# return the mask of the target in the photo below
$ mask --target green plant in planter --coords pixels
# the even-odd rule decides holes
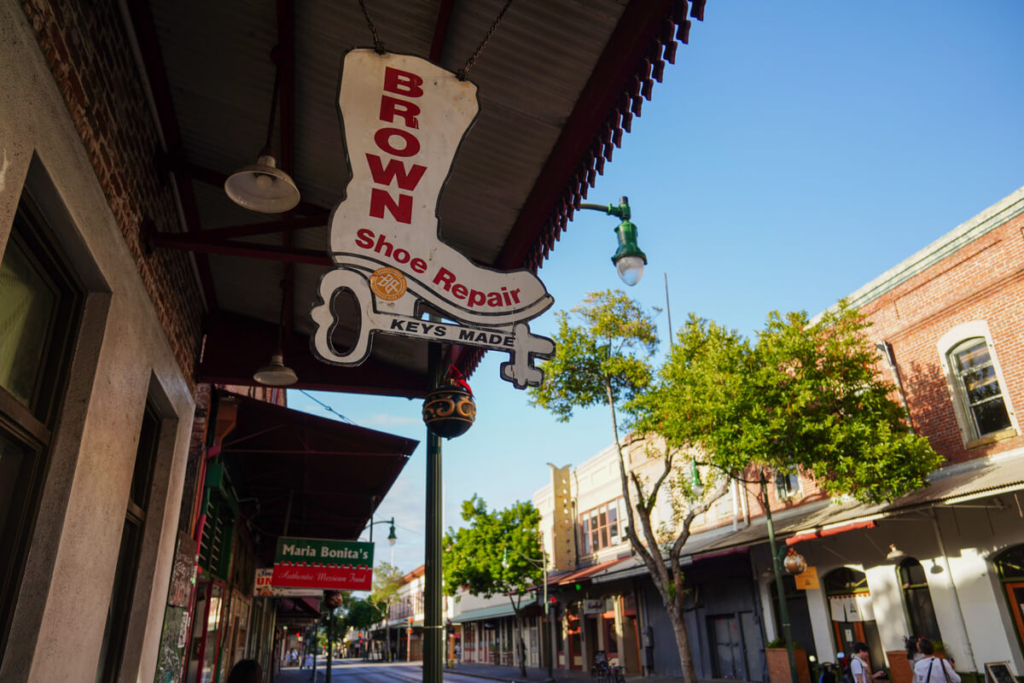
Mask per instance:
[[[786,648],[786,643],[785,639],[781,637],[777,637],[766,644],[766,648],[770,649],[779,648]],[[796,649],[805,649],[798,643],[794,642],[793,646],[795,650]]]

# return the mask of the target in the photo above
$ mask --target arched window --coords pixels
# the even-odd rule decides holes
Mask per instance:
[[[1003,389],[1005,385],[987,323],[983,321],[974,321],[960,325],[946,333],[938,343],[938,347],[962,437],[966,446],[979,445],[971,442],[982,440],[986,443],[996,439],[1013,436],[1017,433],[1013,410]]]
[[[898,565],[897,570],[902,591],[905,608],[909,618],[912,634],[918,636],[924,636],[930,639],[942,641],[927,581],[926,573],[920,562],[913,558],[907,558]]]
[[[1024,643],[1024,590],[1024,545],[1017,545],[1006,550],[996,557],[994,563],[999,577],[1004,587],[1009,609],[1015,621],[1019,645]]]

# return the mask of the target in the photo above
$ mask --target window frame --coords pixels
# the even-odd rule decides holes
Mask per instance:
[[[626,517],[623,498],[621,496],[588,509],[579,515],[579,524],[581,556],[588,556],[619,545],[627,541],[628,518]],[[605,514],[605,524],[594,528],[589,524],[592,514],[597,513],[598,521],[602,510]],[[592,542],[592,534],[598,531],[598,538],[607,537],[606,543],[595,548]],[[613,509],[615,513],[616,539],[613,544],[612,540],[610,514]],[[607,532],[602,536],[601,531]]]
[[[934,601],[930,593],[930,586],[927,580],[927,572],[919,560],[913,557],[907,557],[896,564],[895,569],[906,616],[912,633],[941,641],[941,627],[938,622],[938,617],[934,605]],[[932,617],[936,633],[928,633],[924,624],[918,623],[922,617],[914,611],[910,591],[922,591],[926,593],[931,604]],[[913,583],[909,581],[909,573],[912,566],[920,567],[924,578],[924,583]],[[908,575],[906,582],[904,578],[905,569]]]
[[[773,474],[773,485],[775,489],[776,498],[783,501],[792,500],[798,498],[803,494],[801,481],[799,472],[787,472],[779,470],[775,470]],[[780,486],[780,482],[785,482],[785,486]],[[795,487],[791,485],[795,482]]]
[[[982,319],[961,324],[948,331],[936,344],[964,448],[973,448],[1016,436],[1020,433],[1020,429],[994,341],[987,322]],[[1010,422],[1010,427],[983,435],[978,433],[962,379],[952,359],[953,352],[964,343],[977,338],[984,339],[1001,393],[1003,404]]]
[[[82,320],[87,290],[38,207],[27,193],[22,193],[9,234],[0,256],[1,261],[11,244],[16,245],[58,295],[46,334],[39,372],[28,405],[0,386],[0,433],[31,451],[32,461],[17,474],[17,491],[5,528],[0,528],[0,555],[12,558],[0,572],[0,662],[4,658],[18,596],[20,592],[29,549],[34,533],[51,456],[54,433],[63,401],[75,345]]]

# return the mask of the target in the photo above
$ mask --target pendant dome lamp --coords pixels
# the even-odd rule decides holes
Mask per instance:
[[[282,281],[282,301],[278,343],[276,351],[271,356],[270,364],[261,367],[254,373],[253,378],[258,384],[275,387],[286,387],[295,384],[298,380],[297,375],[293,369],[284,365],[282,348],[283,344],[284,310],[287,290]]]
[[[229,198],[240,206],[253,211],[271,214],[284,213],[293,209],[300,202],[300,193],[292,178],[278,167],[271,145],[274,129],[279,87],[279,69],[276,69],[266,142],[255,164],[245,166],[237,170],[225,181],[224,188]]]

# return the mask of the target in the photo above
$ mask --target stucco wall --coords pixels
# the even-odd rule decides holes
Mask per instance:
[[[68,388],[54,436],[48,472],[0,681],[91,681],[98,659],[129,491],[138,436],[147,397],[154,401],[164,420],[129,631],[132,635],[123,671],[123,680],[152,680],[170,570],[183,474],[194,408],[190,388],[95,171],[22,8],[15,2],[0,3],[0,249],[5,245],[25,179],[89,291],[71,368]]]

